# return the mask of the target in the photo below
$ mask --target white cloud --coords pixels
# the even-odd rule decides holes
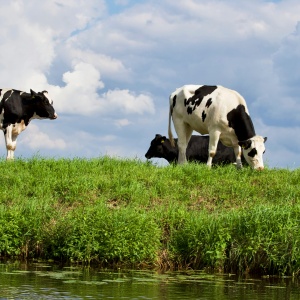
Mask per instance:
[[[55,101],[54,105],[57,111],[70,114],[81,114],[85,115],[90,114],[96,111],[98,106],[97,99],[98,98],[97,91],[98,89],[103,87],[104,85],[100,79],[100,74],[92,65],[83,63],[78,63],[74,68],[74,72],[66,72],[63,76],[63,81],[67,84],[63,87],[55,86],[56,87],[49,86],[48,89],[52,97]]]
[[[149,113],[152,114],[155,112],[153,101],[150,96],[142,94],[136,95],[128,90],[110,90],[100,95],[98,93],[99,89],[103,89],[104,85],[100,78],[100,73],[93,65],[81,62],[74,66],[74,72],[66,72],[63,76],[63,81],[67,84],[63,87],[54,86],[54,87],[49,86],[53,99],[56,99],[55,107],[58,112],[62,112],[68,114],[90,115],[110,113],[139,114]]]
[[[130,125],[131,124],[133,123],[131,122],[127,119],[118,119],[116,120],[115,121],[115,125],[120,128],[126,126]]]
[[[128,115],[133,113],[141,115],[145,113],[154,114],[155,110],[153,102],[151,98],[147,95],[142,94],[136,95],[128,90],[109,90],[107,93],[103,94],[103,99],[102,101],[106,103],[107,109],[109,111],[119,109]]]
[[[68,48],[63,50],[67,50],[72,61],[72,64],[75,65],[82,62],[93,65],[96,69],[101,70],[101,75],[108,78],[113,79],[126,80],[127,77],[131,75],[131,71],[127,69],[121,61],[117,59],[100,53],[96,53],[91,50],[82,50],[74,47],[71,41],[69,41]]]
[[[67,37],[77,31],[86,29],[95,19],[106,15],[106,10],[105,1],[101,0],[66,0],[46,1],[42,2],[37,0],[19,0],[19,10],[33,23],[41,27],[52,28],[56,38],[59,37]]]
[[[23,144],[26,144],[31,149],[39,150],[40,149],[57,149],[64,150],[66,147],[66,143],[62,138],[58,138],[51,136],[46,133],[41,131],[37,125],[33,124],[31,123],[26,130],[25,132],[20,135],[20,138],[17,143],[18,143],[17,147],[20,145],[22,147]]]

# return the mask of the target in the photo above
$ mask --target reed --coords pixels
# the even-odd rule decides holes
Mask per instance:
[[[122,265],[139,267],[211,269],[226,272],[245,273],[243,272],[288,275],[298,275],[300,270],[300,218],[299,190],[300,170],[274,169],[267,169],[262,172],[255,172],[246,167],[239,171],[233,166],[216,167],[209,171],[205,165],[190,164],[183,166],[171,166],[161,167],[137,160],[103,157],[92,159],[45,159],[38,156],[31,159],[19,159],[13,162],[0,161],[0,257],[5,258],[46,259],[67,262],[96,263],[109,266]]]

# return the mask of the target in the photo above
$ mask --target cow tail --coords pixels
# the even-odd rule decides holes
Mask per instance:
[[[172,104],[170,102],[169,117],[168,132],[169,139],[172,147],[175,147],[175,144],[171,128],[171,120],[172,116],[173,108]]]

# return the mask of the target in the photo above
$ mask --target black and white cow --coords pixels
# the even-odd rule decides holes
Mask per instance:
[[[235,91],[221,86],[195,85],[186,85],[173,92],[170,96],[169,127],[168,131],[170,140],[173,146],[174,141],[171,129],[171,117],[173,120],[174,126],[178,136],[178,144],[179,150],[178,163],[186,163],[186,151],[187,145],[194,130],[202,134],[210,134],[207,165],[212,166],[212,160],[216,153],[219,139],[225,145],[229,147],[233,147],[236,157],[237,167],[242,167],[241,158],[241,146],[246,161],[254,169],[260,170],[264,169],[263,158],[263,154],[265,151],[265,142],[267,138],[256,135],[252,121],[250,117],[246,103],[243,97]]]
[[[170,163],[177,163],[179,150],[178,151],[177,139],[174,139],[175,143],[175,147],[172,146],[170,140],[164,136],[157,133],[155,137],[151,142],[150,146],[145,156],[147,159],[156,158],[162,158],[166,159]],[[186,151],[186,155],[187,161],[191,162],[195,162],[206,163],[208,158],[209,135],[192,135],[188,143]],[[233,148],[224,146],[221,142],[218,142],[217,150],[216,154],[213,158],[212,163],[214,165],[218,165],[235,163],[236,159]]]
[[[0,129],[3,129],[7,151],[7,155],[6,159],[9,160],[14,158],[14,152],[16,148],[16,140],[19,134],[24,130],[25,130],[29,123],[33,119],[56,119],[57,115],[53,107],[53,102],[49,96],[47,91],[39,92],[37,93],[32,90],[28,93],[13,89],[0,89]]]

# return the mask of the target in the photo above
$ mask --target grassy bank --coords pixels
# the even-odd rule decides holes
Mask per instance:
[[[159,167],[136,160],[126,160],[105,157],[91,160],[79,159],[47,159],[37,158],[12,162],[0,161],[0,257],[5,258],[16,257],[103,264],[108,265],[147,266],[165,268],[184,268],[189,267],[197,269],[208,268],[228,272],[259,272],[269,274],[299,275],[300,269],[300,170],[273,169],[256,172],[246,168],[237,172],[234,166],[221,167],[208,170],[205,165],[190,164],[182,167]]]

